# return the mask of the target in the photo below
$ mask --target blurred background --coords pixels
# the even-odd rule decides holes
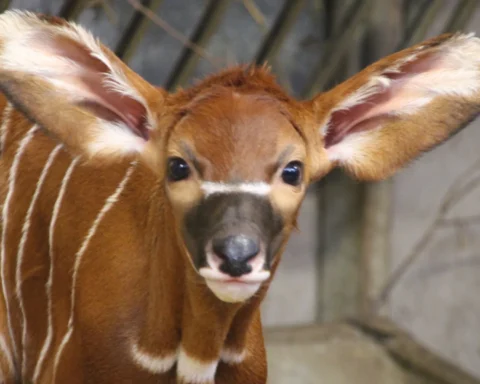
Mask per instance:
[[[269,355],[270,383],[388,383],[480,383],[480,180],[480,125],[478,121],[386,182],[371,184],[357,183],[336,171],[311,188],[303,205],[299,221],[299,231],[292,238],[262,309]],[[135,70],[151,82],[172,90],[192,83],[208,74],[230,65],[250,62],[269,63],[281,84],[298,98],[307,98],[341,81],[380,57],[440,33],[457,31],[480,32],[480,0],[124,0],[0,0],[2,10],[9,8],[26,9],[59,15],[77,21],[89,29]]]

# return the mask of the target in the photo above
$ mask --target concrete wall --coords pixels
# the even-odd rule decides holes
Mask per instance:
[[[387,301],[384,312],[428,347],[480,378],[480,255],[480,187],[471,191],[449,210],[445,217],[459,219],[477,217],[464,223],[444,225],[435,230],[431,240],[395,287]],[[460,187],[456,181],[459,175],[480,159],[480,121],[472,124],[446,143],[425,155],[394,177],[390,225],[390,253],[387,257],[392,273],[402,263],[425,233],[437,214],[446,193],[452,185]],[[322,274],[311,273],[317,265],[316,241],[325,228],[316,227],[315,195],[308,196],[300,215],[300,233],[293,236],[269,296],[264,305],[264,320],[269,325],[312,322],[322,309],[314,306],[325,301],[318,291],[315,298],[308,289],[322,284]],[[436,36],[458,2],[448,0],[427,36]],[[480,11],[477,9],[466,31],[480,32]],[[467,183],[480,176],[480,166],[470,176],[463,179],[463,183]],[[346,256],[338,251],[336,263],[341,265]],[[347,233],[338,233],[334,236],[352,236]],[[348,213],[339,211],[340,220]],[[335,198],[342,200],[341,194]]]
[[[471,191],[451,205],[444,217],[458,222],[441,225],[434,232],[431,240],[399,282],[389,301],[390,312],[393,319],[410,331],[421,341],[439,353],[480,377],[480,300],[478,294],[480,288],[480,187],[474,187]],[[480,165],[480,122],[476,121],[440,147],[424,156],[394,178],[394,191],[392,212],[390,253],[392,269],[396,268],[405,259],[425,233],[437,215],[441,205],[449,191],[458,192],[467,184],[479,177],[480,166],[459,181],[459,176],[476,162]],[[477,11],[465,31],[480,33],[480,12]],[[428,35],[435,35],[440,20]],[[448,16],[448,8],[444,8],[442,17]]]

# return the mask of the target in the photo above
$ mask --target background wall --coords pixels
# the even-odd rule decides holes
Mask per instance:
[[[476,187],[480,164],[461,177],[480,157],[480,123],[474,123],[445,144],[424,156],[388,182],[371,185],[359,184],[336,172],[310,189],[298,220],[300,231],[292,237],[275,280],[263,308],[264,323],[268,326],[307,324],[369,314],[372,310],[387,315],[435,351],[480,377],[480,235],[479,191]],[[141,2],[154,8],[155,14],[185,36],[193,37],[206,6],[213,6],[217,15],[210,32],[197,42],[205,51],[189,62],[191,69],[182,79],[172,77],[172,68],[180,63],[185,45],[154,22],[148,23],[143,36],[124,59],[153,84],[174,86],[183,83],[188,84],[220,67],[239,62],[249,62],[268,57],[281,83],[297,96],[308,95],[348,76],[369,62],[391,52],[403,41],[411,42],[449,30],[480,31],[480,10],[475,1],[452,0],[392,1],[376,0],[366,1],[328,0],[290,1],[290,5],[280,0],[219,1],[159,0]],[[113,49],[119,50],[123,33],[137,13],[128,0],[91,0],[85,10],[72,14]],[[55,13],[65,10],[65,0],[13,0],[4,6]],[[275,36],[283,36],[271,44],[275,49],[262,56],[262,49],[270,31],[282,17],[287,19]],[[448,192],[455,197],[443,216],[438,214]],[[391,289],[383,289],[390,281]],[[341,56],[335,54],[344,48]]]

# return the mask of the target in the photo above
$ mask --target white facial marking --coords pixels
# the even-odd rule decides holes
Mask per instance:
[[[177,360],[178,352],[176,351],[170,354],[161,357],[153,355],[140,349],[137,343],[133,343],[131,350],[131,354],[134,361],[137,365],[151,373],[156,374],[164,373],[168,371],[173,367]]]
[[[27,349],[25,348],[27,335],[27,321],[21,288],[23,282],[22,277],[22,268],[25,251],[25,247],[28,237],[32,216],[33,212],[44,182],[50,168],[55,158],[62,147],[60,143],[54,148],[50,154],[40,175],[34,192],[23,224],[21,237],[18,249],[15,280],[16,284],[16,293],[22,318],[23,329],[22,336],[22,349],[23,353],[22,364],[22,374],[25,378],[26,360],[26,355]]]
[[[204,362],[190,356],[181,348],[180,348],[177,366],[177,376],[186,383],[193,384],[213,384],[218,363],[218,360],[208,362]]]
[[[269,194],[271,190],[271,186],[264,182],[240,183],[236,184],[232,183],[206,182],[203,182],[201,186],[206,198],[207,197],[213,194],[241,193],[249,193],[262,196],[265,196]]]
[[[69,341],[74,329],[75,294],[79,268],[84,254],[99,225],[106,214],[114,205],[117,202],[120,195],[123,191],[133,172],[136,167],[137,163],[135,160],[129,167],[126,172],[124,177],[119,184],[116,189],[106,200],[104,205],[97,215],[82,244],[75,256],[75,260],[72,277],[71,303],[70,314],[68,324],[68,329],[63,338],[54,360],[54,380],[55,378],[61,356],[65,347]]]
[[[232,365],[239,364],[244,361],[245,358],[247,354],[245,350],[241,351],[243,352],[238,352],[227,348],[223,348],[221,352],[220,358],[222,362]]]
[[[38,128],[35,124],[26,134],[20,142],[14,157],[12,163],[9,173],[8,184],[8,191],[4,203],[2,213],[3,224],[2,229],[1,254],[1,270],[2,290],[5,301],[5,307],[10,340],[15,357],[18,358],[17,348],[13,333],[13,328],[10,315],[10,309],[9,300],[10,296],[7,291],[6,284],[5,268],[6,252],[5,242],[8,224],[8,214],[11,200],[14,192],[18,169],[21,158],[27,146]]]
[[[55,227],[63,199],[68,183],[79,160],[77,156],[70,164],[62,180],[61,184],[53,210],[49,228],[49,273],[46,286],[47,304],[47,315],[48,323],[47,334],[34,370],[33,382],[37,382],[44,362],[53,339],[53,329],[52,288],[54,268],[53,240]]]

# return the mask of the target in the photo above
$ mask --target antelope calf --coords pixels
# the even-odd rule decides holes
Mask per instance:
[[[338,165],[360,180],[378,180],[388,176],[419,154],[446,139],[449,135],[472,120],[480,110],[480,40],[468,35],[443,35],[378,61],[347,81],[309,101],[296,101],[285,93],[265,68],[237,67],[212,76],[189,89],[170,94],[144,81],[81,27],[57,18],[10,10],[0,16],[0,88],[6,96],[0,99],[2,114],[0,130],[2,199],[0,334],[0,373],[2,383],[201,383],[254,384],[266,382],[267,371],[259,307],[278,264],[283,248],[292,229],[308,184]]]

